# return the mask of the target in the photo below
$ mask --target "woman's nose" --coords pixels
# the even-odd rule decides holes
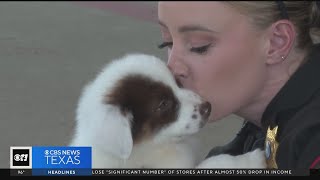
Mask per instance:
[[[175,77],[176,79],[187,78],[188,74],[188,70],[189,71],[187,66],[182,60],[175,56],[172,55],[172,53],[169,57],[168,62],[168,64],[167,64],[169,68]]]

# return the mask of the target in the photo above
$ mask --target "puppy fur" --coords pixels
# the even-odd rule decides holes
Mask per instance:
[[[218,156],[213,156],[201,162],[196,168],[203,169],[213,168],[214,169],[226,169],[224,168],[231,169],[243,169],[247,168],[258,169],[264,169],[267,167],[265,159],[265,153],[264,151],[260,149],[256,149],[256,150],[246,153],[242,155],[234,156],[226,154],[216,155]]]
[[[81,94],[76,112],[76,126],[74,136],[70,145],[73,146],[92,146],[92,168],[194,168],[201,160],[195,154],[198,142],[192,140],[191,136],[199,131],[206,123],[211,111],[211,106],[208,102],[204,102],[198,95],[188,90],[184,89],[178,87],[174,78],[164,62],[154,56],[142,54],[129,54],[106,65],[93,81],[88,83]]]

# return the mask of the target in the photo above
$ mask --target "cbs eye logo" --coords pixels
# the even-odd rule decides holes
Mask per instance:
[[[31,168],[31,147],[10,147],[10,168]]]

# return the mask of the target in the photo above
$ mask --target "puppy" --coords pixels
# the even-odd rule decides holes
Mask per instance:
[[[211,111],[211,107],[210,103],[204,101],[196,94],[188,90],[179,88],[176,83],[175,80],[164,62],[153,56],[141,54],[131,54],[113,61],[105,67],[97,77],[85,87],[79,101],[76,113],[76,125],[74,137],[70,145],[73,146],[92,146],[92,168],[194,168],[199,161],[194,154],[194,146],[187,141],[185,137],[195,134],[206,124]]]

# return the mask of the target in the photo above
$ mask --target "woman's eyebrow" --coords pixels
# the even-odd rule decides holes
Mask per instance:
[[[206,32],[217,33],[217,32],[206,27],[201,25],[196,25],[197,24],[193,25],[185,25],[178,28],[178,30],[180,33],[184,33],[192,31],[202,31]],[[158,20],[158,23],[162,26],[168,29],[168,28],[165,23],[161,22],[163,21]]]
[[[202,31],[207,32],[216,33],[216,31],[210,29],[204,26],[200,25],[185,25],[180,27],[179,26],[178,30],[181,34],[182,33],[193,31]]]

